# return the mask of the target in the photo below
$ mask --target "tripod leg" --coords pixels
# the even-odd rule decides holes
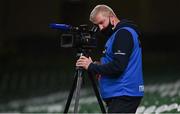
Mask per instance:
[[[98,90],[97,86],[95,82],[95,80],[90,72],[89,74],[88,72],[88,77],[90,78],[94,91],[98,101],[99,105],[101,109],[102,113],[106,113],[106,111],[102,100],[100,96],[100,94]]]
[[[75,101],[74,110],[74,114],[76,114],[78,111],[79,101],[80,95],[80,91],[82,83],[82,75],[83,71],[81,70],[77,70],[77,82],[75,94]]]
[[[67,101],[65,106],[64,113],[68,113],[69,108],[73,95],[74,91],[76,87],[77,81],[77,76],[78,78],[77,74],[77,70],[74,75],[74,79],[73,84],[68,97]]]

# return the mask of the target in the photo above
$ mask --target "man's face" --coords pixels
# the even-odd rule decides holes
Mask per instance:
[[[95,20],[94,24],[96,24],[99,28],[100,30],[104,30],[106,27],[107,29],[107,27],[109,24],[110,18],[106,16],[104,16],[100,13],[95,16]]]

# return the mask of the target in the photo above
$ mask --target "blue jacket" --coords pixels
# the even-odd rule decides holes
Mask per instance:
[[[106,48],[105,56],[101,58],[101,63],[104,64],[111,62],[113,59],[114,54],[112,51],[112,47],[114,39],[116,34],[119,30],[124,29],[128,31],[132,34],[133,42],[134,42],[134,46],[127,66],[123,72],[123,73],[118,76],[119,77],[113,78],[111,77],[106,75],[102,75],[99,82],[100,82],[100,91],[103,98],[107,98],[119,96],[125,96],[123,95],[130,96],[143,96],[144,88],[143,82],[142,63],[142,55],[141,48],[139,44],[138,37],[138,33],[137,35],[136,31],[129,27],[123,27],[118,30],[110,37],[105,46]],[[119,54],[124,54],[120,52],[119,52]]]

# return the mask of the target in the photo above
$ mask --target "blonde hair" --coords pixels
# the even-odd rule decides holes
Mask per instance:
[[[94,8],[90,14],[90,19],[88,19],[92,22],[94,22],[94,19],[95,17],[98,13],[102,13],[103,16],[111,16],[109,15],[113,16],[117,17],[116,16],[114,12],[109,6],[102,4],[103,5],[98,5]]]

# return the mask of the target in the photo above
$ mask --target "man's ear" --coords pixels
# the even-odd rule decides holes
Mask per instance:
[[[113,16],[109,16],[110,22],[112,25],[113,23]]]
[[[110,16],[110,22],[113,27],[112,29],[114,29],[115,25],[115,20],[114,16]]]

